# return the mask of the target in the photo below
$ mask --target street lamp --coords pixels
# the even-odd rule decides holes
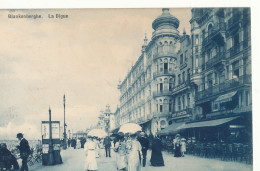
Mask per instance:
[[[63,148],[66,149],[67,149],[67,143],[66,138],[67,140],[66,135],[66,128],[67,126],[65,122],[65,93],[63,98],[64,106],[64,144]]]
[[[52,123],[51,118],[51,110],[49,107],[49,143],[48,158],[48,165],[53,165],[54,163],[53,149],[52,136],[52,125],[51,121]]]

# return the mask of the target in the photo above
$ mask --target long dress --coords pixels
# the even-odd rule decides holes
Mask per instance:
[[[175,145],[175,150],[174,157],[181,157],[182,156],[181,151],[181,144],[180,140],[176,140]]]
[[[164,166],[164,162],[162,154],[162,147],[163,147],[161,142],[160,139],[156,138],[153,141],[152,145],[151,149],[152,147],[152,153],[150,161],[152,166]]]
[[[142,148],[140,142],[136,140],[133,140],[128,142],[127,147],[129,149],[128,153],[129,151],[128,158],[128,171],[140,171],[140,167],[141,163],[140,162],[139,155],[143,156],[142,155],[141,153]]]
[[[91,170],[96,170],[98,169],[97,165],[96,156],[95,150],[96,146],[96,143],[92,141],[89,140],[85,143],[84,148],[86,156],[85,165],[85,169],[86,171]]]
[[[126,150],[126,143],[123,141],[118,141],[120,142],[116,142],[114,149],[114,150],[116,153],[116,159],[117,167],[119,170],[123,169],[127,167],[127,163]]]

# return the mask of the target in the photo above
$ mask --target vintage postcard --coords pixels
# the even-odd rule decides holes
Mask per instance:
[[[96,9],[20,9],[0,10],[0,38],[0,101],[0,169],[23,170],[90,170],[111,171],[120,170],[137,171],[164,170],[168,171],[177,170],[181,171],[192,170],[218,170],[223,171],[234,170],[253,171],[253,156],[252,111],[251,8],[247,7],[197,8],[112,8]]]

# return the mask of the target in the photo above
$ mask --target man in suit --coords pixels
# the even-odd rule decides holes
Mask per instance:
[[[107,136],[104,140],[103,145],[104,143],[106,153],[106,157],[109,157],[107,156],[111,157],[110,151],[111,145],[111,140],[109,136]]]
[[[20,152],[20,156],[22,160],[22,162],[21,171],[28,171],[28,169],[27,160],[29,156],[31,151],[30,152],[30,147],[28,142],[24,137],[23,139],[23,135],[22,133],[18,133],[17,136],[17,137],[20,141],[20,145],[16,147],[18,148]]]
[[[140,138],[138,140],[140,143],[142,147],[142,152],[143,158],[142,156],[143,160],[142,163],[143,161],[143,167],[145,167],[146,163],[147,149],[148,151],[149,146],[149,142],[148,138],[145,137],[145,133],[143,132],[140,133]],[[140,158],[141,160],[141,155]]]

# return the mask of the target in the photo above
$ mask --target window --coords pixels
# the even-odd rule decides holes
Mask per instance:
[[[185,61],[187,61],[188,57],[188,51],[186,49],[185,54]]]
[[[191,80],[190,79],[190,69],[188,69],[187,72],[187,81]]]
[[[249,106],[249,91],[246,91],[246,96],[245,105],[248,106]]]
[[[180,112],[181,108],[181,97],[178,97],[178,109]]]
[[[164,73],[167,74],[168,72],[168,63],[164,63]]]
[[[239,76],[239,61],[236,61],[232,63],[232,68],[233,72],[232,75],[233,73],[233,78],[238,78]]]
[[[199,64],[199,57],[200,56],[196,55],[195,62],[195,67],[198,67],[199,66],[198,62]]]
[[[198,45],[199,43],[199,35],[195,35],[195,45]]]
[[[163,83],[160,83],[160,91],[163,91]]]
[[[234,41],[233,45],[234,47],[238,47],[239,45],[239,34],[236,34],[233,39]]]
[[[160,112],[163,112],[163,105],[160,105]]]
[[[187,96],[187,107],[190,108],[190,93],[188,93]]]
[[[182,75],[178,74],[178,83],[180,86],[181,82],[181,76]]]
[[[170,101],[169,106],[169,112],[172,112],[172,103]]]
[[[181,54],[180,57],[180,65],[183,64],[183,54]]]
[[[208,74],[207,78],[208,76],[207,80],[208,78],[208,88],[211,88],[213,85],[213,81],[212,74]]]
[[[185,95],[182,96],[183,105],[183,109],[187,108],[186,107],[185,102]]]
[[[195,49],[195,53],[198,53],[198,46],[196,46]]]
[[[202,30],[202,39],[205,39],[205,30]]]
[[[173,87],[172,88],[172,83],[169,83],[169,91],[171,91]]]
[[[185,71],[183,71],[182,76],[182,80],[184,84],[185,81]]]
[[[208,29],[208,35],[212,34],[212,24],[209,24]]]

